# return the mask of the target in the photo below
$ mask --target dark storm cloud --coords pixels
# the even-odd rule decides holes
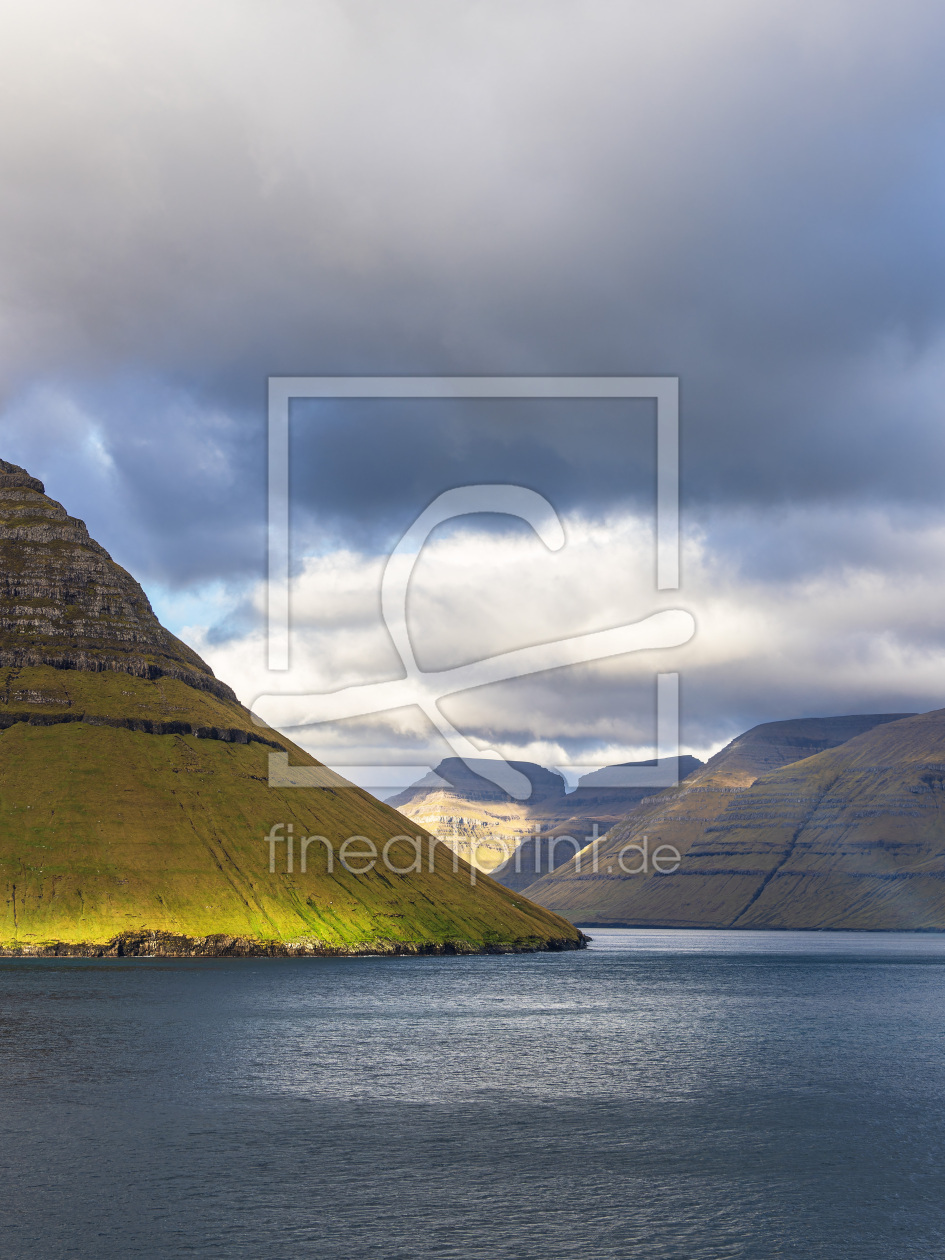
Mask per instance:
[[[1,55],[0,362],[6,399],[2,453],[30,464],[126,563],[167,584],[261,571],[265,377],[282,373],[670,373],[683,378],[683,493],[695,521],[719,505],[938,503],[945,466],[940,398],[945,369],[942,204],[945,15],[927,3],[625,3],[407,4],[144,4],[38,2],[10,18]],[[298,438],[300,500],[336,526],[404,520],[441,477],[491,478],[504,453],[512,477],[592,511],[649,491],[644,462],[624,479],[607,445],[545,442],[527,453],[495,435],[456,455],[455,434],[370,444],[374,463],[365,459],[365,427],[352,422],[318,444]],[[328,453],[342,471],[325,481]]]
[[[654,403],[644,400],[574,402],[549,400],[439,402],[435,399],[405,402],[292,406],[290,455],[291,491],[300,533],[314,546],[320,537],[387,551],[435,496],[457,485],[496,483],[524,485],[546,496],[561,515],[576,509],[589,513],[606,513],[617,504],[651,513],[654,509],[656,428]],[[493,528],[508,529],[508,519],[492,518]],[[489,516],[478,520],[479,528],[490,529]]]

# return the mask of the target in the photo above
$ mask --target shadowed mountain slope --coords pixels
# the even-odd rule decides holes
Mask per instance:
[[[539,833],[528,836],[505,863],[491,872],[493,878],[512,889],[523,890],[534,884],[536,880],[564,865],[594,837],[603,835],[636,808],[646,807],[641,802],[654,799],[663,790],[658,787],[622,788],[605,786],[615,780],[614,771],[630,768],[656,767],[656,760],[610,766],[581,777],[577,789],[567,797],[562,810],[567,816],[554,819]],[[703,767],[704,763],[688,754],[676,758],[675,775],[680,783]]]
[[[591,851],[528,887],[528,895],[582,923],[679,926],[857,927],[930,926],[907,897],[895,912],[878,908],[897,897],[891,877],[905,871],[906,844],[924,818],[930,828],[916,851],[924,862],[942,824],[936,813],[915,805],[925,794],[921,778],[939,755],[936,715],[856,715],[765,724],[740,736],[682,784],[640,805],[599,844],[596,865]],[[681,857],[676,872],[625,874],[619,858],[626,845],[642,845],[645,839],[650,855],[660,845],[673,845]],[[797,864],[816,834],[817,871],[799,882]],[[866,875],[884,890],[878,899],[871,893],[854,914],[851,888],[867,896]],[[843,768],[861,755],[872,759],[872,770],[847,773]],[[634,871],[642,861],[638,850],[627,851],[623,866]],[[860,866],[850,867],[849,855],[862,849]]]
[[[446,758],[428,775],[387,802],[440,838],[448,846],[505,885],[517,888],[535,881],[537,871],[553,869],[555,852],[559,863],[594,834],[602,834],[644,798],[661,790],[657,787],[609,787],[601,784],[602,770],[580,778],[577,790],[567,794],[562,775],[531,762],[508,763],[528,778],[533,788],[528,800],[519,801],[473,771],[460,758]],[[679,758],[679,775],[685,775],[703,764],[693,757]],[[631,766],[653,766],[654,762],[628,763]],[[546,859],[551,852],[551,868]]]
[[[269,953],[566,948],[581,944],[580,934],[563,920],[473,873],[446,848],[421,833],[422,862],[405,836],[419,834],[401,815],[354,786],[270,788],[268,756],[277,751],[296,765],[319,764],[278,733],[261,727],[200,658],[159,624],[141,587],[22,468],[0,461],[0,952],[99,953]],[[358,874],[367,861],[339,862],[340,846],[351,836],[365,837],[390,859]],[[285,839],[270,847],[266,838],[274,827],[279,836],[293,835],[292,860]],[[302,838],[317,836],[307,847],[302,871]]]

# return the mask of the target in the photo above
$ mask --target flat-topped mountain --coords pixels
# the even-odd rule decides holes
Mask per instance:
[[[457,799],[478,800],[494,803],[508,803],[515,799],[487,778],[480,776],[462,758],[453,757],[442,760],[434,770],[420,779],[395,797],[389,798],[388,804],[410,800],[424,800],[434,793],[450,795]],[[531,786],[530,802],[535,803],[550,797],[556,799],[565,793],[564,777],[533,762],[513,761],[508,764],[527,777]],[[492,764],[484,761],[483,765]]]
[[[945,711],[922,715],[868,715],[765,724],[736,739],[686,782],[639,806],[600,844],[595,872],[589,853],[530,886],[529,895],[583,923],[679,926],[885,929],[945,928],[945,888],[938,869],[940,853],[945,854],[945,814],[937,794],[942,777],[936,767],[945,761]],[[673,845],[681,857],[674,873],[625,874],[618,855],[627,854],[624,866],[635,870],[640,864],[639,849],[645,838],[650,854],[660,845]]]
[[[603,800],[609,799],[606,794],[614,790],[627,791],[622,780],[621,772],[628,769],[635,770],[639,768],[655,768],[660,764],[655,758],[642,761],[626,762],[604,767],[580,777],[578,781],[578,789],[583,795],[583,799],[589,799],[594,792]],[[690,755],[681,755],[676,758],[668,758],[666,763],[672,766],[675,762],[676,778],[680,780],[689,776],[704,765],[702,761]],[[661,789],[648,787],[644,790],[646,794],[652,794]]]
[[[261,953],[566,948],[582,943],[571,924],[482,877],[474,881],[467,865],[424,833],[420,868],[412,841],[419,828],[354,786],[270,788],[269,753],[287,756],[291,765],[319,765],[279,733],[260,726],[200,657],[160,625],[141,587],[23,468],[0,463],[0,952],[99,953]],[[390,860],[342,862],[342,844],[359,836]]]
[[[533,787],[528,801],[517,801],[458,758],[446,758],[434,771],[387,802],[440,838],[448,846],[507,886],[517,888],[535,881],[538,872],[552,869],[594,834],[603,834],[644,798],[662,790],[657,787],[611,787],[623,765],[583,775],[576,790],[568,794],[563,776],[529,761],[508,763],[528,778]],[[678,759],[678,776],[685,776],[702,765],[696,758],[685,756]],[[634,767],[655,766],[655,761],[624,763]]]

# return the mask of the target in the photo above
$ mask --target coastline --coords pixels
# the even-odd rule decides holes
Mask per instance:
[[[106,942],[49,942],[0,945],[0,958],[104,958],[137,957],[193,958],[204,957],[344,957],[367,956],[446,956],[549,952],[561,952],[586,948],[590,938],[579,929],[577,937],[525,938],[510,941],[476,942],[461,939],[413,942],[382,938],[345,945],[310,938],[287,942],[220,935],[191,937],[160,932],[124,933]]]

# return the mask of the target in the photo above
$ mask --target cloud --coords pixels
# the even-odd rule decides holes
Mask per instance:
[[[223,449],[240,481],[254,481],[240,457],[250,417],[259,453],[265,375],[283,372],[670,372],[684,377],[687,493],[691,501],[936,495],[942,436],[930,383],[942,372],[940,55],[945,17],[926,4],[856,4],[667,3],[503,4],[496,0],[447,9],[432,0],[408,0],[394,17],[382,3],[122,5],[115,0],[41,1],[12,15],[0,57],[0,173],[6,193],[0,213],[0,364],[8,399],[49,380],[79,398],[93,381],[103,442],[123,479],[160,498],[166,482],[121,449],[129,429],[153,451],[178,445],[175,429],[144,439],[149,399],[172,416],[184,394],[197,417],[228,412],[237,423]],[[139,374],[138,398],[129,406],[128,372]]]
[[[738,523],[758,535],[808,531],[826,540],[839,524],[845,536],[872,535],[881,561],[838,551],[812,575],[741,572],[705,533],[689,535],[684,548],[684,579],[680,592],[655,592],[652,573],[652,530],[645,518],[619,515],[602,522],[573,517],[566,519],[567,545],[558,553],[548,552],[534,535],[463,530],[433,540],[421,555],[411,586],[408,623],[422,669],[443,669],[509,650],[640,620],[660,608],[681,607],[694,613],[698,628],[691,644],[526,677],[446,698],[442,708],[457,728],[506,757],[594,765],[652,755],[655,731],[655,673],[679,672],[682,691],[682,737],[685,749],[703,757],[759,721],[806,715],[926,710],[944,704],[945,635],[939,607],[928,600],[928,570],[945,564],[945,519],[890,528],[880,512],[851,521],[834,509],[811,521],[808,510],[797,509],[773,523],[760,514]],[[248,704],[261,692],[319,692],[402,677],[401,663],[381,618],[379,594],[383,560],[348,551],[311,558],[293,586],[293,667],[287,676],[267,673],[262,629],[214,645],[199,626],[185,634]],[[434,763],[449,751],[416,708],[296,730],[295,737],[330,764],[382,764],[386,758]]]
[[[204,617],[207,654],[255,679],[251,613],[265,561],[265,377],[283,373],[668,373],[682,378],[684,516],[690,540],[688,589],[701,626],[683,674],[691,744],[702,749],[754,716],[923,703],[938,661],[939,504],[945,469],[945,307],[942,173],[945,14],[921,0],[804,0],[790,4],[531,0],[445,6],[435,0],[281,3],[38,0],[8,16],[0,58],[0,432],[3,456],[26,464],[176,616],[201,590],[237,609],[230,620]],[[478,536],[461,561],[493,600],[478,603],[444,572],[428,597],[429,659],[572,622],[588,609],[616,624],[637,607],[637,578],[604,578],[608,547],[634,572],[627,540],[653,500],[649,423],[502,405],[470,417],[460,408],[345,408],[294,423],[293,486],[299,597],[327,582],[310,634],[322,681],[391,667],[390,646],[376,627],[376,598],[336,584],[376,581],[377,557],[436,493],[469,480],[516,480],[543,492],[584,534],[587,571],[569,573],[566,599],[540,559],[523,560],[509,594],[489,536]],[[559,738],[609,749],[645,745],[645,686],[586,666],[580,690],[561,679],[504,684],[508,705],[450,700],[459,717],[510,749]],[[348,555],[346,575],[318,570]],[[399,739],[426,739],[406,718]]]

